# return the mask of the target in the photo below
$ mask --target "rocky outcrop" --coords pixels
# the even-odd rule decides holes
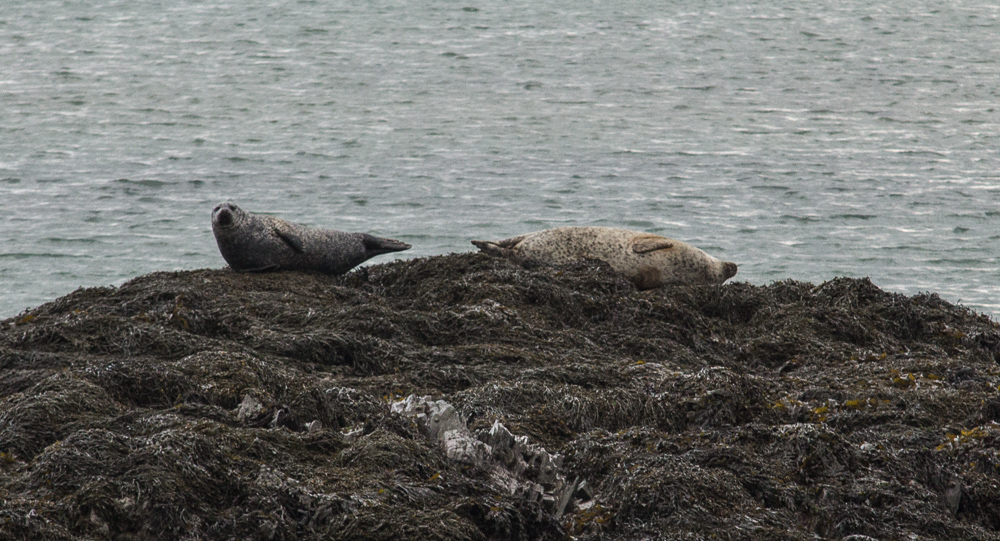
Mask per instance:
[[[910,297],[883,291],[867,280],[842,278],[819,284],[786,281],[760,286],[743,283],[640,291],[596,261],[562,268],[530,268],[476,254],[460,254],[370,266],[340,277],[298,273],[240,274],[219,270],[150,274],[114,288],[82,289],[0,323],[0,539],[567,539],[713,538],[726,539],[997,539],[1000,535],[1000,329],[992,320],[929,294]]]

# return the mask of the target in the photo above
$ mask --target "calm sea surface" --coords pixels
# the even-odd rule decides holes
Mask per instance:
[[[868,277],[885,289],[911,294],[928,290],[998,318],[1000,300],[1000,6],[983,1],[721,1],[375,1],[5,0],[0,5],[0,317],[10,316],[81,287],[116,284],[147,272],[224,266],[210,229],[210,208],[223,200],[313,226],[381,234],[414,244],[406,258],[472,250],[469,239],[495,239],[560,225],[606,225],[651,231],[687,241],[741,266],[737,279],[761,285],[788,278],[818,283],[838,276]]]

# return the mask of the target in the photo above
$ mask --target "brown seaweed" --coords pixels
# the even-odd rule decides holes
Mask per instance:
[[[114,288],[84,288],[0,324],[0,539],[248,538],[253,539],[616,539],[657,538],[780,539],[849,538],[996,539],[1000,537],[1000,327],[990,319],[930,294],[909,296],[883,291],[867,280],[841,278],[817,285],[789,280],[761,286],[744,283],[639,291],[597,261],[560,268],[531,268],[477,254],[455,254],[365,267],[341,277],[305,273],[239,274],[222,269],[149,274]],[[559,474],[572,488],[557,505],[500,484],[488,465],[455,460],[411,418],[393,411],[391,405],[414,394],[450,403],[470,432],[484,436],[498,423],[530,445],[564,457]]]

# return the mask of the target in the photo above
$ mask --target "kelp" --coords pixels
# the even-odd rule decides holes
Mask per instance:
[[[0,539],[246,538],[251,539],[611,539],[662,538],[775,539],[851,538],[1000,539],[1000,327],[988,318],[929,294],[907,296],[881,290],[866,279],[839,278],[817,285],[789,280],[766,285],[676,286],[641,292],[598,261],[557,268],[524,266],[470,252],[369,266],[339,277],[296,272],[239,275],[227,269],[153,273],[115,287],[82,289],[0,323]],[[464,440],[483,460],[462,460],[400,404],[415,398],[454,409]]]

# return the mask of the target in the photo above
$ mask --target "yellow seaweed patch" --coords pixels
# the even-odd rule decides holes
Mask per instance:
[[[946,442],[937,446],[935,450],[956,449],[976,444],[988,436],[995,435],[1000,431],[1000,426],[995,422],[990,422],[989,424],[961,430],[956,434],[950,432],[945,434]]]
[[[826,421],[828,412],[830,408],[827,406],[821,406],[812,410],[811,422],[822,422]]]

